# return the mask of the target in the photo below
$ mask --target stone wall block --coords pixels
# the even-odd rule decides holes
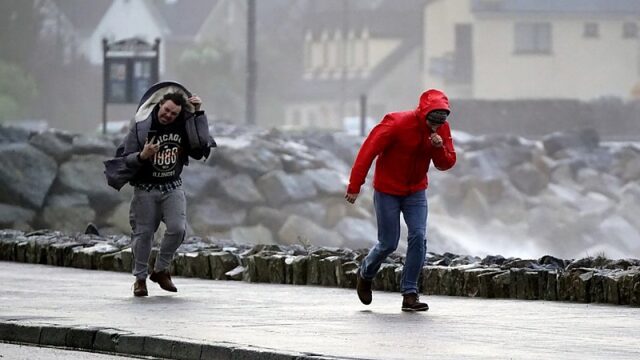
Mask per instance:
[[[606,301],[604,287],[604,282],[605,276],[597,273],[593,275],[591,281],[591,285],[589,290],[590,292],[589,296],[590,302],[597,303],[605,303]]]
[[[383,262],[377,275],[374,279],[372,286],[374,290],[391,291],[398,291],[400,285],[397,283],[395,270],[397,266],[396,264],[384,263]]]
[[[497,272],[493,269],[477,268],[473,268],[475,269],[470,269],[463,272],[464,284],[463,288],[463,292],[464,296],[473,297],[479,296],[480,297],[487,297],[488,292],[489,292],[487,288],[488,282],[486,278],[481,278],[482,275],[487,274],[494,274]],[[481,284],[481,281],[484,281],[484,284]],[[481,292],[481,287],[483,289]]]
[[[211,279],[211,271],[209,262],[209,258],[207,254],[203,252],[196,253],[189,253],[185,254],[185,266],[183,270],[184,272],[183,276],[188,277],[194,277],[206,279]]]
[[[74,249],[78,247],[82,247],[82,244],[75,242],[62,242],[60,243],[54,243],[49,246],[47,252],[47,265],[60,266],[70,266],[72,256]]]
[[[87,269],[95,269],[98,267],[94,263],[94,259],[93,254],[85,252],[83,247],[78,247],[73,249],[72,253],[71,266],[76,268]]]
[[[547,270],[542,270],[537,272],[537,280],[535,286],[537,286],[537,295],[536,299],[544,299],[545,297],[547,283],[547,279],[549,275],[549,271]]]
[[[640,307],[640,274],[636,273],[632,277],[630,284],[631,288],[630,305],[636,307]]]
[[[617,305],[620,304],[620,299],[618,287],[619,282],[618,278],[612,275],[604,276],[603,283],[603,289],[606,303]]]
[[[442,295],[447,295],[448,293],[448,282],[450,269],[446,267],[442,267],[437,269],[437,274],[438,278],[437,282],[438,286],[436,290],[435,294]]]
[[[450,277],[448,284],[448,296],[464,296],[464,271],[460,268],[451,268],[448,274]]]
[[[593,271],[590,271],[582,269],[576,269],[571,277],[572,281],[573,295],[571,299],[572,301],[576,301],[584,303],[590,302],[591,298],[591,286],[593,275]]]
[[[558,280],[558,275],[557,271],[547,272],[546,278],[546,282],[545,287],[542,298],[545,300],[554,301],[558,300],[558,291],[557,286]]]
[[[27,243],[25,251],[25,262],[33,264],[38,264],[40,259],[40,246],[38,246],[38,243],[34,240],[29,240]],[[46,264],[46,259],[45,262]]]
[[[269,265],[269,259],[265,256],[261,254],[256,254],[247,257],[247,271],[245,271],[243,278],[244,281],[253,282],[261,282],[266,283],[270,282]]]
[[[621,274],[621,280],[619,283],[619,295],[620,305],[630,305],[632,296],[633,288],[633,282],[634,274],[628,271]]]
[[[425,295],[436,295],[439,284],[438,268],[430,266],[425,266],[422,270],[422,290]]]
[[[478,274],[478,296],[484,298],[495,298],[496,296],[494,288],[493,278],[504,271],[492,269],[491,270],[483,272],[480,274]]]
[[[113,261],[113,269],[116,271],[127,272],[131,273],[133,265],[133,256],[131,248],[126,248],[114,254]]]
[[[338,286],[338,281],[336,271],[339,268],[341,272],[341,262],[339,256],[330,256],[319,260],[318,264],[319,266],[319,278],[320,285],[334,287]]]
[[[0,260],[5,261],[16,261],[16,249],[18,241],[10,239],[2,239],[0,242]]]
[[[540,271],[527,271],[523,273],[524,277],[523,281],[524,289],[524,299],[529,300],[535,300],[540,299],[539,285],[540,281],[541,273]]]
[[[287,260],[291,265],[292,270],[291,273],[291,280],[286,282],[295,285],[303,285],[307,284],[307,280],[308,258],[305,256],[300,255]]]
[[[463,272],[463,291],[462,289],[464,295],[470,297],[476,297],[479,292],[479,278],[478,280],[479,270],[480,272],[484,269],[471,269]]]
[[[112,253],[101,255],[98,260],[97,265],[98,270],[109,271],[120,271],[114,268],[114,258],[117,253],[116,251],[116,253]]]
[[[493,281],[493,290],[496,298],[510,298],[511,278],[511,271],[505,271],[495,275],[492,279]]]
[[[342,263],[342,271],[343,277],[341,285],[345,288],[352,288],[352,289],[356,288],[357,280],[357,276],[359,268],[358,262],[354,261],[348,261]]]
[[[570,282],[568,281],[569,275],[567,272],[563,272],[558,275],[557,280],[557,300],[560,301],[569,301],[570,295],[569,297],[570,292],[568,290],[568,285],[566,285]]]
[[[208,255],[208,260],[210,268],[211,274],[211,278],[217,280],[225,280],[229,278],[226,273],[232,270],[238,266],[239,262],[236,256],[232,253],[225,251],[220,252],[213,252]]]
[[[286,275],[285,256],[281,255],[273,255],[268,258],[268,266],[267,270],[269,275],[269,282],[275,284],[285,284],[287,279]]]
[[[307,266],[307,285],[320,285],[320,267],[319,263],[322,258],[323,257],[313,254],[308,257]]]
[[[16,256],[15,257],[17,262],[26,263],[27,261],[27,249],[29,244],[28,241],[21,241],[16,244],[15,251]]]

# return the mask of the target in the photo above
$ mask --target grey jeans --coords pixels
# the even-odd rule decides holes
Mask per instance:
[[[168,269],[175,252],[184,240],[186,228],[186,199],[184,191],[180,188],[164,193],[156,189],[147,191],[136,188],[131,202],[129,218],[132,229],[132,250],[134,259],[133,274],[137,279],[146,279],[148,272],[148,263],[152,247],[154,235],[162,220],[165,224],[166,230],[160,244],[160,250],[156,259],[154,268],[156,272]]]

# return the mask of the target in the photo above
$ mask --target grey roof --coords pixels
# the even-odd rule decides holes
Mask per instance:
[[[640,14],[640,0],[471,0],[472,11],[478,13],[528,13],[533,12],[555,14],[587,13],[592,14]]]
[[[154,0],[152,3],[159,14],[171,31],[171,36],[180,37],[189,37],[193,38],[197,33],[215,5],[218,2],[214,0],[184,0],[166,1]]]
[[[56,0],[55,3],[58,8],[67,18],[76,29],[82,32],[90,32],[94,30],[114,0],[93,0],[89,1],[83,0]]]

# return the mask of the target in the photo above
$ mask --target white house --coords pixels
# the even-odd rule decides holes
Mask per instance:
[[[83,44],[82,51],[87,57],[92,64],[102,64],[103,51],[102,46],[102,39],[105,38],[111,42],[133,37],[141,39],[148,43],[152,44],[156,38],[163,38],[170,33],[169,28],[161,16],[157,13],[157,9],[146,0],[114,0],[113,2],[97,25],[95,29]],[[164,64],[163,48],[161,45],[160,50],[160,72],[162,72]]]
[[[425,64],[423,79],[424,86],[444,88],[452,97],[486,99],[561,98],[586,100],[602,97],[630,98],[640,79],[640,45],[639,40],[640,0],[434,0],[424,9],[425,19],[424,54]]]

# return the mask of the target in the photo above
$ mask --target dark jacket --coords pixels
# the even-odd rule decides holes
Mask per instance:
[[[407,195],[417,191],[426,189],[428,185],[427,172],[432,161],[438,170],[446,170],[452,167],[457,161],[448,121],[439,127],[436,132],[443,138],[443,146],[438,148],[431,145],[430,137],[432,132],[426,121],[426,114],[433,110],[450,110],[448,99],[442,91],[430,89],[421,95],[418,107],[414,110],[387,114],[380,123],[373,128],[360,149],[353,166],[347,191],[349,193],[359,193],[373,160],[377,157],[373,186],[378,191],[394,195]]]
[[[105,168],[104,172],[107,179],[108,184],[118,190],[127,183],[134,181],[137,173],[143,164],[138,157],[144,146],[149,131],[151,127],[153,112],[145,120],[137,122],[132,125],[128,134],[121,144],[118,147],[114,158],[104,162]],[[209,157],[211,147],[216,147],[215,142],[209,133],[208,125],[208,121],[203,111],[199,111],[195,113],[185,112],[182,116],[186,116],[185,126],[188,142],[187,150],[187,155],[197,160]],[[188,158],[187,158],[184,165],[188,165]]]

